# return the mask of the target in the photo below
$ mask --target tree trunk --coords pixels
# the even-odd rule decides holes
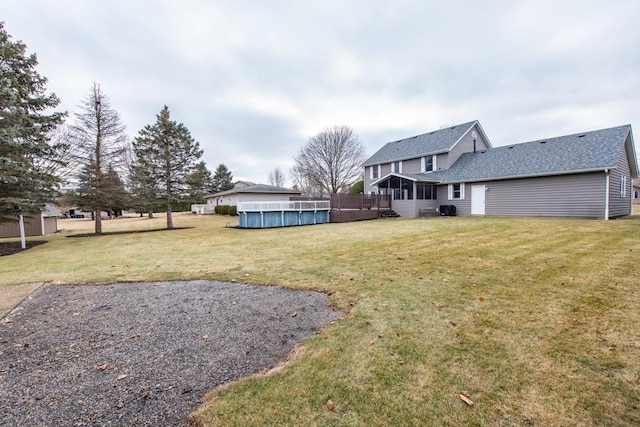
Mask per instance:
[[[167,229],[171,230],[172,228],[173,230],[172,212],[170,199],[167,199]]]
[[[102,234],[102,227],[101,208],[99,205],[95,213],[95,234]]]
[[[149,211],[148,216],[148,218],[152,219],[153,217],[154,219],[153,212],[154,211]]]

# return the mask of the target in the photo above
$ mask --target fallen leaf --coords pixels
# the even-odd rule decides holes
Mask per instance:
[[[375,340],[371,340],[370,343],[370,345],[375,345],[376,341]]]
[[[463,390],[460,394],[460,397],[463,402],[472,407],[474,404],[472,400],[470,399],[470,395],[468,392],[464,391]]]
[[[95,343],[96,341],[96,339],[94,338],[90,338],[89,341],[91,343]]]
[[[298,313],[294,311],[291,315],[291,317],[295,317],[299,314]]]
[[[104,371],[107,367],[108,366],[107,363],[103,363],[103,364],[97,367],[96,366],[96,370]]]
[[[482,302],[485,300],[484,297],[480,296],[479,295],[478,299],[481,303]]]
[[[208,334],[204,334],[203,336],[202,334],[202,339],[204,340],[208,339]]]
[[[379,335],[378,333],[378,338],[383,338],[384,336],[384,334],[380,333]]]
[[[126,374],[122,374],[118,376],[117,379],[118,380],[122,380],[128,377],[127,376]]]
[[[119,401],[116,406],[118,407],[116,408],[123,408],[124,406],[124,402],[120,401]]]
[[[448,279],[447,278],[443,278],[443,282],[448,282]]]
[[[333,411],[335,408],[335,404],[330,400],[328,400],[326,404],[327,409],[330,409],[328,410]]]

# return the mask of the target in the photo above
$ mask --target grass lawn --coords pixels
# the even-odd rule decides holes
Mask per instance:
[[[586,425],[640,425],[640,215],[613,221],[527,218],[445,218],[385,220],[261,230],[242,230],[224,227],[237,224],[237,219],[186,214],[175,217],[175,226],[192,228],[168,231],[67,239],[64,235],[92,231],[89,220],[60,220],[61,234],[48,237],[49,242],[18,254],[0,258],[0,296],[15,294],[19,284],[27,284],[23,294],[41,282],[80,283],[207,278],[330,292],[330,303],[348,312],[345,318],[304,343],[284,368],[213,390],[192,418],[207,425],[338,425],[361,426],[415,425]],[[156,219],[128,218],[104,221],[104,231],[164,227],[164,216]],[[462,391],[469,393],[473,408],[459,398]]]

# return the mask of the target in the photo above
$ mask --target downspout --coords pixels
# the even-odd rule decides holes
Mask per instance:
[[[609,170],[605,168],[605,186],[606,184],[605,193],[605,214],[604,219],[607,220],[609,219],[609,203],[610,187],[609,189],[610,183]]]
[[[634,177],[630,176],[630,182],[631,180],[630,189],[630,215],[633,215],[634,208],[633,203],[634,197],[633,182],[633,178]]]

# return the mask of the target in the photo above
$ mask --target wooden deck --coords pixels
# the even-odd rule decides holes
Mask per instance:
[[[326,200],[330,201],[330,222],[347,222],[374,219],[379,218],[381,212],[387,211],[391,211],[391,197],[388,195],[366,195],[334,194],[329,198],[311,198],[297,197],[291,198],[292,201],[305,200]]]

